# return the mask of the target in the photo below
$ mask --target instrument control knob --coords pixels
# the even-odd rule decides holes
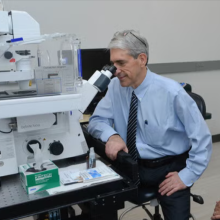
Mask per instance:
[[[12,52],[8,51],[7,50],[4,54],[4,57],[7,59],[11,59],[13,56]]]
[[[62,144],[62,143],[59,142],[61,141],[55,141],[48,146],[50,146],[49,149],[50,153],[57,156],[63,153],[64,148]]]

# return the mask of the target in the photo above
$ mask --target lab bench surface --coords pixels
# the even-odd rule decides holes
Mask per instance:
[[[39,214],[45,212],[63,208],[76,204],[87,204],[87,208],[89,206],[91,219],[108,219],[103,217],[98,218],[94,218],[91,216],[108,216],[107,212],[108,213],[115,212],[120,209],[124,208],[124,202],[130,200],[131,196],[136,193],[137,190],[135,186],[131,184],[128,180],[124,179],[117,180],[113,182],[106,182],[101,184],[88,187],[72,191],[65,192],[54,195],[50,195],[45,191],[39,192],[34,194],[28,195],[22,187],[19,178],[19,174],[15,174],[1,178],[0,196],[0,220],[18,219]]]

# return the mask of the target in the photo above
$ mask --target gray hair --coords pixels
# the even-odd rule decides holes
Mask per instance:
[[[149,45],[145,37],[141,36],[139,33],[139,32],[132,30],[125,30],[121,32],[116,32],[113,37],[108,47],[109,49],[113,49],[116,48],[124,50],[128,50],[129,55],[130,55],[136,59],[140,53],[145,53],[147,56],[147,65],[149,58]]]

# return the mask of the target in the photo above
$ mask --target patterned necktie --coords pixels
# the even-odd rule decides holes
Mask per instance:
[[[127,145],[129,153],[134,161],[137,161],[138,154],[136,146],[136,140],[137,122],[137,116],[138,104],[138,100],[134,92],[133,90],[132,95],[130,107],[128,122],[127,131]],[[138,175],[138,179],[135,184],[135,185],[139,185],[140,184],[139,173]]]

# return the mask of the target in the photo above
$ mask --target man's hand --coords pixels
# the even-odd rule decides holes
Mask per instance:
[[[187,187],[178,176],[178,172],[171,172],[166,175],[166,179],[159,185],[159,193],[161,193],[161,195],[165,195],[169,196],[176,192],[177,191],[184,189],[188,188]]]
[[[216,219],[220,219],[220,201],[219,201],[217,202],[216,203],[216,204],[213,215],[211,218],[212,220]]]
[[[127,154],[128,152],[128,150],[126,145],[122,138],[118,135],[112,135],[109,139],[106,144],[105,152],[108,157],[112,160],[115,160],[117,157],[118,152],[122,150],[126,152]]]

